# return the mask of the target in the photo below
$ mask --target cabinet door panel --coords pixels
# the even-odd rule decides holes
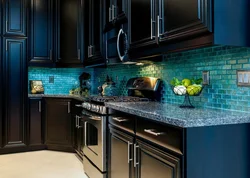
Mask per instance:
[[[26,20],[27,22],[26,13],[26,0],[5,0],[4,3],[5,3],[4,6],[5,13],[4,26],[5,27],[4,31],[4,35],[9,35],[26,36]]]
[[[27,92],[26,90],[27,86],[26,77],[27,79],[26,64],[26,39],[12,39],[4,38],[6,51],[5,52],[4,65],[5,79],[4,83],[5,89],[4,94],[5,92],[5,113],[4,128],[5,132],[4,141],[4,147],[25,146],[25,114],[24,110],[26,105],[25,104],[27,96]]]
[[[137,152],[139,155],[137,159],[139,159],[138,169],[137,170],[137,174],[139,178],[150,178],[154,177],[161,178],[180,178],[180,168],[181,164],[180,163],[180,159],[176,157],[166,153],[158,150],[142,142],[138,142],[139,144],[139,151]]]
[[[65,148],[73,148],[72,145],[72,130],[71,121],[70,106],[70,100],[54,99],[46,99],[46,115],[45,113],[46,121],[46,144],[49,145],[53,145],[58,147],[58,149]]]
[[[210,31],[211,26],[210,11],[211,9],[210,4],[210,0],[206,1],[207,0],[189,0],[185,1],[179,0],[159,0],[159,32],[160,32],[159,36],[162,38],[169,38],[167,39],[178,38],[184,36],[192,35],[206,31]]]
[[[57,26],[58,31],[57,44],[57,61],[60,63],[67,63],[80,64],[81,62],[81,35],[82,33],[80,32],[81,24],[82,17],[79,17],[82,15],[81,11],[82,5],[81,0],[59,0],[61,1],[57,1],[57,12],[58,10],[57,18],[58,28]]]
[[[109,169],[110,171],[109,178],[132,178],[132,172],[133,170],[131,162],[132,160],[128,162],[128,157],[132,158],[133,156],[132,151],[133,141],[132,137],[129,136],[121,132],[116,130],[110,129],[110,148],[109,153],[110,157],[109,161]],[[128,155],[129,153],[130,151],[130,155]],[[130,144],[130,145],[127,144],[131,143]]]
[[[140,46],[144,46],[151,42],[155,43],[155,29],[156,25],[155,20],[155,5],[153,0],[131,0],[131,48],[134,45]]]
[[[31,57],[30,62],[33,63],[53,63],[53,55],[52,57],[53,49],[53,45],[52,47],[53,41],[53,4],[52,0],[32,0],[31,3],[31,18],[30,16],[31,22],[31,40],[30,38],[31,44]]]
[[[30,115],[29,120],[30,118],[29,124],[30,122],[29,127],[29,145],[39,145],[43,144],[43,132],[42,125],[43,127],[42,118],[42,100],[40,99],[29,99],[30,113]]]

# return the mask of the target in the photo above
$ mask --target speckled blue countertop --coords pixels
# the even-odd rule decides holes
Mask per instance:
[[[193,109],[185,109],[179,108],[179,105],[167,104],[163,104],[156,102],[110,102],[105,104],[106,106],[113,109],[131,114],[145,118],[162,122],[168,124],[184,128],[197,127],[209,126],[224,125],[233,124],[250,123],[250,113],[242,112],[238,112],[222,110],[212,109],[197,108]]]
[[[64,98],[75,99],[80,101],[84,101],[85,99],[85,98],[80,96],[74,95],[55,95],[51,94],[53,95],[43,94],[28,94],[28,97],[31,98],[47,98],[45,97],[50,98]]]

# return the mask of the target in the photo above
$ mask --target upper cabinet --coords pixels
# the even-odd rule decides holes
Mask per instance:
[[[176,39],[184,37],[188,37],[199,34],[205,32],[211,32],[212,30],[211,5],[211,1],[203,0],[185,0],[187,1],[179,0],[159,0],[158,11],[156,21],[157,19],[157,33],[160,42],[167,40]]]
[[[51,67],[55,66],[60,67],[83,67],[84,51],[84,44],[83,40],[84,36],[83,15],[83,7],[82,0],[54,0],[31,0],[30,27],[30,49],[29,65],[34,66],[46,66]]]
[[[4,0],[3,3],[3,12],[4,16],[3,23],[3,35],[8,36],[26,36],[26,25],[27,21],[26,16],[26,0]]]
[[[103,24],[105,16],[104,17],[103,1],[101,0],[84,0],[84,6],[89,8],[85,11],[88,12],[88,13],[86,17],[88,32],[87,31],[88,37],[84,39],[86,40],[88,53],[87,57],[84,62],[84,66],[99,66],[104,65],[106,64],[105,60],[103,56],[103,37],[104,39],[103,32],[104,26]]]
[[[30,33],[31,31],[30,38],[30,48],[33,50],[30,50],[30,64],[52,64],[53,62],[53,8],[53,1],[51,0],[31,0],[31,5],[30,22],[31,28]]]
[[[83,46],[83,35],[84,31],[83,26],[83,24],[82,0],[57,0],[57,14],[56,19],[57,25],[56,29],[57,33],[56,39],[57,37],[56,46],[57,51],[56,56],[56,62],[60,65],[64,66],[71,65],[78,65],[76,64],[82,65],[84,53],[82,46]]]
[[[130,47],[132,48],[136,48],[155,44],[157,43],[156,38],[156,10],[156,6],[153,0],[131,0],[130,9],[131,14],[130,21],[130,27],[131,31],[130,36]]]
[[[129,5],[130,49],[129,53],[131,59],[146,58],[146,57],[155,56],[170,52],[179,51],[208,46],[215,45],[246,46],[250,46],[250,38],[249,34],[250,28],[249,24],[250,22],[249,0],[231,1],[229,4],[227,0],[214,1],[210,0],[130,0]]]
[[[137,48],[150,46],[154,45],[159,44],[166,41],[174,39],[180,39],[184,37],[192,37],[202,33],[211,31],[211,24],[212,20],[211,15],[211,2],[203,0],[188,0],[184,1],[180,0],[131,0],[130,7],[131,11],[130,22],[131,29],[130,38],[131,48]]]

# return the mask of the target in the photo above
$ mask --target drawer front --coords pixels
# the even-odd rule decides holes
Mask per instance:
[[[109,122],[110,124],[119,128],[133,134],[135,133],[135,124],[136,118],[134,116],[128,115],[123,114],[122,116],[110,116],[109,118]]]
[[[137,136],[145,139],[156,144],[166,148],[177,153],[182,155],[183,153],[183,129],[178,128],[152,121],[141,118],[137,118],[136,130],[136,134]]]

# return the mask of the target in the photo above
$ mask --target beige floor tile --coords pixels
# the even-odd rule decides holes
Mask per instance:
[[[77,159],[75,155],[71,153],[67,153],[51,151],[38,151],[36,152],[31,152],[14,154],[4,155],[0,155],[0,178],[88,178],[84,173],[82,163]]]

